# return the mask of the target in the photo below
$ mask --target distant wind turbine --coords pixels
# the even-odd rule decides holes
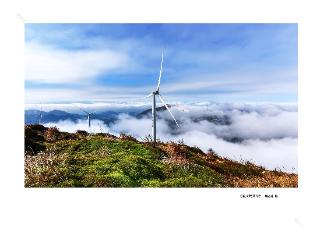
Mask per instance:
[[[97,111],[91,112],[89,112],[81,108],[79,109],[84,112],[85,114],[86,112],[88,123],[88,129],[90,133],[91,121],[91,116]]]
[[[152,112],[152,125],[153,139],[154,145],[156,142],[156,96],[160,97],[159,98],[166,108],[175,122],[178,128],[179,126],[179,125],[176,120],[169,108],[165,102],[161,94],[160,93],[160,84],[162,75],[163,57],[163,51],[161,57],[161,62],[159,75],[158,82],[156,89],[153,91],[148,95],[144,98],[152,97],[151,96],[153,97]]]
[[[40,102],[40,110],[38,124],[41,125],[43,116],[42,105]]]

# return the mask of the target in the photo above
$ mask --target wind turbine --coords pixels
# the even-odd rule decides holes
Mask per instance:
[[[160,100],[164,105],[168,111],[178,127],[179,127],[179,125],[176,120],[169,108],[165,102],[161,94],[160,93],[160,84],[162,75],[163,57],[163,51],[161,57],[161,62],[159,75],[158,82],[156,89],[153,91],[148,95],[145,98],[151,97],[151,95],[153,100],[152,109],[152,125],[153,139],[154,145],[156,142],[156,96],[158,96]]]
[[[91,118],[92,114],[96,112],[97,111],[91,112],[89,112],[81,108],[80,109],[80,110],[87,114],[88,125],[88,129],[90,133],[91,122]]]
[[[40,102],[40,110],[38,124],[41,125],[42,120],[43,116],[42,105]]]

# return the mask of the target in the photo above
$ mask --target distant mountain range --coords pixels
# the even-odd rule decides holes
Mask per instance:
[[[85,119],[86,116],[82,115],[69,113],[64,111],[57,110],[53,110],[53,111],[46,112],[42,111],[42,116],[41,123],[57,122],[63,120],[67,120],[75,121],[79,119]],[[39,110],[26,110],[25,113],[25,124],[35,124],[39,123],[41,111]]]
[[[151,118],[152,109],[149,109],[139,112],[130,111],[132,112],[109,111],[105,111],[97,113],[92,114],[92,119],[97,119],[103,121],[107,125],[116,121],[119,119],[119,115],[125,113],[129,115],[138,119],[145,118]],[[48,112],[42,111],[42,117],[41,124],[52,123],[67,120],[75,122],[78,120],[83,120],[87,119],[87,115],[83,114],[71,113],[59,110],[53,110]],[[206,114],[198,116],[190,116],[190,120],[196,123],[203,121],[207,121],[216,125],[231,125],[232,123],[231,118],[227,115],[217,115],[213,114],[211,115]],[[39,124],[41,110],[25,110],[25,124]],[[180,132],[175,123],[171,118],[165,118],[165,120],[172,131],[171,134],[178,134]],[[236,137],[224,137],[225,140],[232,142],[239,142],[243,141],[243,139]],[[161,106],[156,108],[157,112],[161,112],[166,111],[165,106]],[[178,118],[177,120],[179,124],[183,124],[183,120]],[[160,113],[156,116],[159,119],[163,118]],[[172,104],[167,107],[171,108]]]
[[[57,110],[53,110],[48,112],[42,111],[42,116],[41,123],[43,124],[52,122],[56,122],[66,120],[74,121],[87,119],[87,115],[83,114],[71,113],[65,111]],[[118,118],[119,114],[125,113],[137,118],[140,119],[144,117],[151,117],[152,110],[151,108],[140,112],[128,112],[106,111],[92,114],[92,118],[100,120],[107,124],[116,121]],[[196,117],[192,115],[191,120],[195,122],[206,121],[213,123],[217,125],[231,125],[231,118],[227,115],[204,115]],[[39,110],[25,110],[25,124],[38,124],[40,119],[40,115],[41,111]],[[166,111],[165,106],[161,106],[156,108],[157,112],[161,112]],[[169,105],[167,106],[170,108],[173,106]],[[161,115],[158,115],[158,118],[161,118]],[[167,121],[170,122],[170,120]]]
[[[83,114],[69,113],[64,111],[58,110],[53,110],[48,112],[42,111],[42,115],[41,124],[66,120],[74,121],[87,119],[87,115]],[[96,113],[92,114],[92,118],[100,120],[107,124],[115,121],[118,119],[118,115],[122,113],[123,112],[109,111],[103,111],[105,112]],[[39,123],[41,111],[39,110],[25,110],[25,124],[37,124]],[[136,113],[132,112],[130,112],[126,114],[132,115],[136,115]]]
[[[143,111],[136,115],[136,116],[138,119],[149,116],[151,117],[152,111],[151,107],[150,109],[148,109],[144,111]],[[159,112],[165,111],[166,109],[166,107],[164,106],[160,106],[162,107],[156,107],[156,111]],[[168,104],[167,106],[170,108],[173,106]]]

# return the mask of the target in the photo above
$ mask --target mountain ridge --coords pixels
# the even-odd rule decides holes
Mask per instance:
[[[61,132],[56,128],[48,128],[41,125],[25,125],[25,187],[32,187],[216,187],[298,187],[298,175],[281,172],[276,170],[270,171],[249,162],[241,163],[219,156],[212,150],[207,153],[202,152],[199,148],[188,146],[182,143],[170,142],[166,143],[158,141],[155,147],[148,137],[142,141],[138,141],[134,137],[122,134],[118,137],[107,133],[89,134],[83,130],[72,133]]]

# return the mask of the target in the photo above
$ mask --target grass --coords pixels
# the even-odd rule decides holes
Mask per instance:
[[[25,167],[25,187],[32,187],[239,187],[246,186],[253,187],[249,183],[260,184],[250,179],[264,179],[264,186],[277,177],[277,181],[273,181],[276,186],[285,187],[280,183],[284,181],[288,186],[294,186],[298,183],[285,173],[275,173],[268,171],[268,181],[264,177],[265,169],[248,163],[243,164],[222,158],[215,154],[206,154],[197,148],[175,143],[159,143],[156,148],[149,143],[140,142],[131,137],[123,136],[119,138],[106,134],[88,135],[80,132],[75,134],[62,133],[54,129],[37,127],[26,126]],[[35,150],[27,151],[36,146]]]
[[[33,173],[37,173],[35,178],[29,177],[26,182],[26,186],[37,187],[101,187],[194,187],[198,186],[205,187],[214,187],[221,186],[221,177],[214,170],[195,165],[188,168],[164,163],[161,159],[166,157],[166,153],[157,148],[153,148],[149,146],[133,141],[127,140],[113,140],[107,139],[102,136],[91,136],[85,139],[69,140],[63,140],[53,143],[47,143],[47,153],[50,153],[50,167],[46,168],[43,165],[45,157],[49,158],[49,155],[39,155],[39,160],[34,156],[27,156],[27,162],[39,162],[32,168],[36,170],[25,173],[29,176]],[[41,175],[40,181],[39,174]]]

